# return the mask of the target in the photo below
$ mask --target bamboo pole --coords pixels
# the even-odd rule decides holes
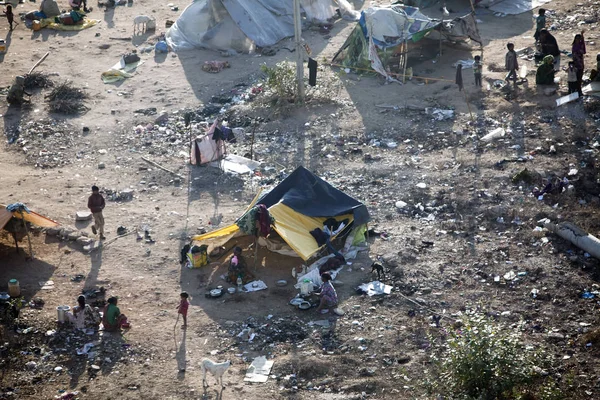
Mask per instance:
[[[24,216],[22,209],[20,212],[24,227],[27,235],[29,248],[30,257],[33,261],[34,256],[32,248],[32,245],[30,236],[29,232]]]
[[[301,21],[300,0],[294,0],[294,20],[296,52],[297,59],[296,62],[296,73],[298,96],[298,103],[301,104],[304,102],[305,93],[304,88],[304,83],[303,79],[304,75],[301,36],[302,30]]]

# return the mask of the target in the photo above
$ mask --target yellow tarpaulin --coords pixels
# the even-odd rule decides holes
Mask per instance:
[[[21,216],[20,212],[11,212],[7,210],[5,205],[0,204],[0,229],[4,227],[12,217],[18,218],[19,219],[25,219],[25,221],[40,227],[54,227],[59,225],[58,223],[43,216],[32,211],[29,213],[23,211],[23,218]]]
[[[54,18],[49,18],[41,21],[41,26],[47,28],[56,30],[67,31],[77,31],[85,29],[94,26],[100,22],[100,20],[90,19],[84,19],[82,24],[70,25],[66,25],[54,22]]]
[[[274,227],[277,232],[303,260],[307,260],[317,252],[320,248],[316,241],[309,232],[317,228],[323,228],[323,222],[329,218],[321,217],[309,217],[295,211],[291,208],[281,203],[279,203],[269,208],[269,212],[275,219],[275,223]],[[334,217],[338,221],[348,219],[348,224],[353,221],[353,214]]]

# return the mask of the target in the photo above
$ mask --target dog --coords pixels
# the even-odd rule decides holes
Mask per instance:
[[[384,267],[381,263],[376,261],[371,266],[371,274],[376,271],[377,271],[378,278],[381,282],[382,274],[385,279],[385,271]]]
[[[229,360],[221,363],[217,363],[205,357],[200,363],[203,380],[203,387],[207,387],[206,378],[207,372],[208,372],[215,377],[218,384],[220,380],[222,389],[224,387],[223,380],[223,375],[231,365],[231,361]]]
[[[136,32],[136,30],[141,33],[145,32],[149,30],[155,30],[156,26],[156,22],[154,18],[149,16],[143,15],[139,15],[134,18],[134,35]]]

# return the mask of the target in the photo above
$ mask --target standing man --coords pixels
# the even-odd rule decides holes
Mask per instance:
[[[104,218],[102,212],[105,206],[105,200],[99,192],[99,188],[94,185],[92,188],[92,194],[88,200],[88,207],[92,213],[94,218],[94,224],[91,228],[94,234],[99,234],[101,240],[105,240],[104,233]]]
[[[505,67],[508,72],[505,78],[507,84],[511,78],[516,88],[518,76],[517,71],[519,68],[517,57],[517,55],[514,49],[514,43],[508,43],[507,46],[508,51],[505,57]]]

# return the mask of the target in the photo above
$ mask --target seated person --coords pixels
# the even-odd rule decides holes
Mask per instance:
[[[544,57],[542,64],[538,68],[536,74],[536,85],[547,85],[554,84],[555,73],[554,66],[554,58],[551,54]]]
[[[85,0],[69,0],[69,4],[73,10],[79,11],[83,6],[83,12],[89,12],[89,10],[87,8],[87,1]]]
[[[591,73],[590,74],[590,79],[592,82],[596,81],[600,81],[600,72],[599,74],[600,68],[600,53],[598,53],[596,57],[597,64],[596,69],[592,69]]]
[[[331,282],[332,278],[329,273],[324,273],[320,275],[323,282],[318,292],[319,296],[321,297],[319,305],[316,310],[322,314],[328,313],[330,308],[336,307],[338,303],[338,299],[337,294]]]
[[[242,282],[245,284],[254,280],[254,276],[248,271],[247,265],[245,259],[242,255],[242,248],[238,246],[234,248],[234,252],[230,260],[230,263],[228,271],[228,281],[236,285],[238,277],[242,277]]]
[[[60,9],[58,5],[56,0],[42,0],[40,6],[39,11],[30,12],[25,15],[25,19],[32,20],[36,19],[39,20],[43,19],[50,18],[60,15]]]
[[[77,298],[78,305],[73,308],[73,319],[72,321],[77,329],[98,329],[101,319],[98,311],[93,309],[90,305],[85,303],[85,296],[81,295]]]
[[[105,330],[111,332],[119,331],[122,328],[129,328],[129,324],[125,315],[120,313],[120,310],[117,305],[118,299],[115,297],[110,297],[107,302],[106,306],[104,307],[104,311],[102,321]]]

